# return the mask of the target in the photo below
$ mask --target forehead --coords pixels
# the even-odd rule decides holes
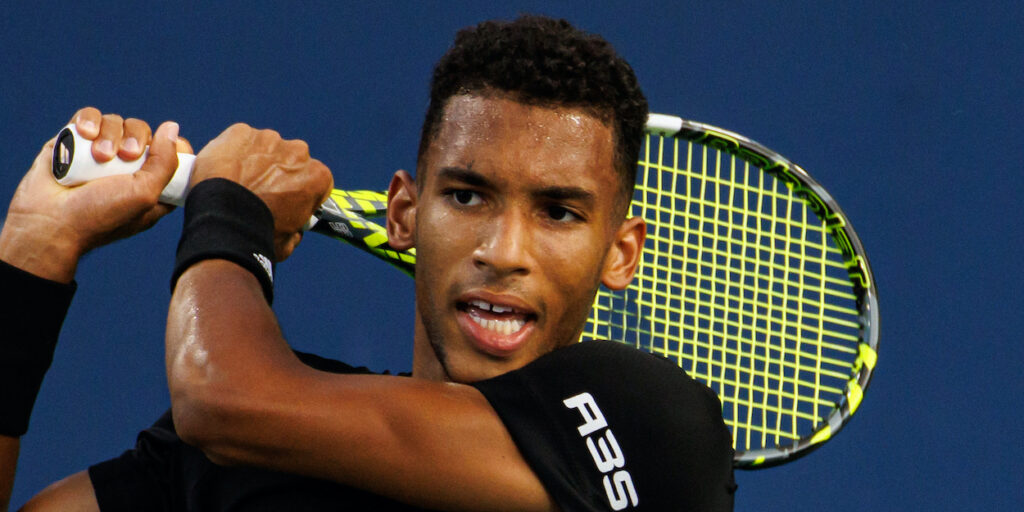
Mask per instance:
[[[548,182],[560,182],[597,181],[616,184],[612,127],[584,111],[576,108],[529,105],[508,98],[461,95],[452,97],[446,105],[437,133],[425,153],[420,172],[426,171],[429,179],[430,171],[450,167],[471,168],[476,171],[512,179],[530,177]]]

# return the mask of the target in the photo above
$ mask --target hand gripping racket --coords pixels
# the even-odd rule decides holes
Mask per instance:
[[[415,249],[400,251],[393,249],[388,245],[385,227],[366,219],[382,217],[386,212],[387,198],[386,193],[374,191],[347,191],[336,189],[306,225],[304,229],[329,235],[383,258],[411,276],[415,261]],[[148,148],[138,160],[126,161],[116,158],[104,163],[94,161],[91,152],[92,141],[82,138],[75,129],[73,124],[69,124],[59,132],[52,156],[52,173],[57,182],[65,186],[74,186],[102,177],[132,173],[140,168],[148,152]],[[178,166],[171,180],[162,192],[159,201],[180,207],[184,204],[195,155],[178,153]]]
[[[829,193],[800,167],[761,145],[738,134],[672,116],[650,114],[629,215],[643,217],[649,229],[644,251],[635,279],[625,291],[599,291],[582,337],[614,340],[672,359],[691,375],[714,389],[723,403],[723,415],[734,437],[735,467],[749,469],[777,465],[805,455],[835,435],[857,411],[877,362],[879,318],[877,293],[864,249],[849,221]],[[414,271],[415,251],[396,251],[388,245],[385,228],[371,221],[386,212],[386,193],[334,190],[311,223],[311,230],[342,240],[372,253],[411,275]],[[54,150],[53,176],[67,186],[108,174],[132,172],[142,162],[97,164],[91,159],[91,144],[69,127],[62,130]],[[182,204],[192,155],[180,155],[179,173],[164,192],[168,203]]]

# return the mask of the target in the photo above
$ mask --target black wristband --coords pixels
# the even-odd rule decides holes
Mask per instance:
[[[47,280],[0,261],[0,323],[5,331],[0,336],[0,434],[12,437],[19,437],[27,431],[30,416],[44,376],[51,363],[62,324],[76,289],[76,283],[65,284]]]
[[[202,181],[189,192],[185,205],[183,232],[178,245],[175,267],[171,281],[172,292],[181,274],[195,263],[208,259],[223,259],[231,261],[250,271],[260,282],[267,302],[272,304],[273,292],[274,221],[271,211],[257,196],[239,184],[226,179],[215,178]]]

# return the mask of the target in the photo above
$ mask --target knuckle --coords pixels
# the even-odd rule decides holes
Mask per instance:
[[[76,118],[81,117],[93,118],[97,118],[101,116],[101,112],[96,108],[91,106],[87,106],[80,109],[76,114]]]
[[[224,133],[231,134],[240,134],[248,132],[253,129],[246,123],[239,122],[233,124],[226,129]]]
[[[316,161],[317,167],[316,165],[317,172],[324,185],[328,187],[333,187],[333,176],[329,168],[320,161]]]
[[[279,133],[272,129],[263,129],[258,131],[258,138],[262,141],[269,144],[279,142],[283,140]]]
[[[287,142],[294,152],[304,156],[308,157],[309,153],[309,148],[308,144],[303,140],[299,139],[295,139]]]
[[[150,132],[150,127],[147,122],[137,118],[129,118],[124,120],[124,124],[127,129],[133,131]]]
[[[117,114],[109,113],[102,116],[103,121],[111,123],[123,124],[124,120],[122,116]]]

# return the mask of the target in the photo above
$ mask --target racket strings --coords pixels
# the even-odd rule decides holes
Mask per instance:
[[[841,401],[857,355],[860,325],[855,295],[843,258],[824,223],[788,187],[758,167],[722,151],[674,138],[649,135],[644,147],[631,214],[645,218],[649,229],[644,254],[633,283],[624,291],[600,290],[584,336],[622,341],[677,361],[690,375],[708,384],[722,399],[724,418],[732,431],[737,451],[784,445],[812,433]]]

